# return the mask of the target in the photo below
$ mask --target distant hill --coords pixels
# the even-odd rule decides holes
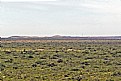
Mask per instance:
[[[82,37],[76,36],[78,37],[74,36],[76,37],[72,36],[64,36],[57,35],[48,37],[43,37],[33,36],[35,37],[31,36],[13,36],[6,38],[1,38],[0,36],[0,40],[121,40],[121,36],[103,36],[99,37],[101,36],[97,37]]]

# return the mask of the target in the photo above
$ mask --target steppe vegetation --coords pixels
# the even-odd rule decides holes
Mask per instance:
[[[121,81],[121,40],[40,40],[36,41],[32,40],[26,41],[28,40],[18,40],[16,41],[1,41],[0,46],[0,81]]]

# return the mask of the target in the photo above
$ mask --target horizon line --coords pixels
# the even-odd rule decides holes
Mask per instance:
[[[23,37],[21,36],[25,37],[23,36],[28,37],[47,37],[60,36],[64,36],[77,37],[102,37],[115,36],[121,36],[121,35],[64,35],[57,34],[53,35],[14,35],[4,36],[0,36],[2,38],[6,38],[14,36],[20,36]]]

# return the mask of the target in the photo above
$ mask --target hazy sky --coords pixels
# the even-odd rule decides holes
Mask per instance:
[[[36,2],[37,1],[29,2],[1,2],[0,5],[0,36],[22,35],[44,36],[60,34],[58,35],[74,35],[81,36],[82,34],[86,36],[87,34],[88,36],[95,35],[121,35],[121,0],[58,0],[56,1],[48,1],[42,2],[44,1]]]

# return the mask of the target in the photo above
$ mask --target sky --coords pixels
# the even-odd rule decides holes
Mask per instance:
[[[57,1],[55,0],[0,0],[3,2],[24,2],[37,1]]]
[[[121,0],[68,0],[44,1],[27,1],[29,0],[24,1],[16,0],[18,1],[12,0],[14,1],[2,0],[1,0],[0,5],[0,36],[3,37],[16,35],[25,36],[48,36],[57,35],[76,36],[97,36],[116,35],[121,35]]]

